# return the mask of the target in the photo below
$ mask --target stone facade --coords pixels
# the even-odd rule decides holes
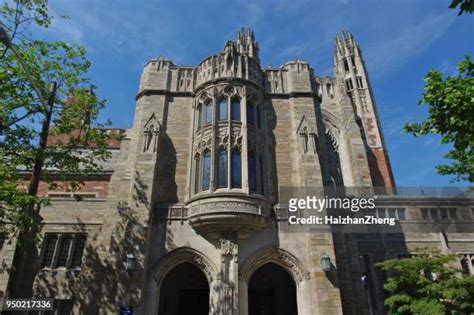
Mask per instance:
[[[411,253],[421,246],[459,254],[468,260],[468,269],[473,273],[474,245],[474,204],[470,198],[404,197],[388,194],[381,201],[383,211],[377,208],[377,216],[396,216],[398,223],[395,230],[388,234],[375,229],[361,233],[336,233],[329,224],[313,231],[310,227],[293,231],[289,228],[287,206],[279,193],[285,187],[382,187],[385,193],[393,193],[395,185],[367,73],[360,50],[351,34],[344,33],[335,40],[334,77],[318,77],[306,62],[298,60],[288,62],[278,68],[261,68],[259,57],[259,48],[250,30],[242,30],[235,41],[227,41],[223,51],[208,57],[195,67],[181,67],[164,58],[150,60],[144,67],[137,96],[133,127],[125,131],[119,149],[113,146],[113,157],[102,176],[85,182],[83,201],[75,201],[70,193],[41,191],[52,196],[52,204],[43,209],[45,241],[39,245],[37,259],[30,262],[33,276],[32,295],[39,297],[52,297],[75,314],[116,314],[121,306],[133,306],[136,314],[178,314],[171,290],[193,297],[202,293],[209,298],[208,314],[384,314],[382,285],[383,274],[373,266],[375,262]],[[2,253],[3,269],[0,275],[0,290],[6,291],[15,244],[4,243]],[[293,306],[268,303],[262,297],[274,297],[278,294],[295,294]],[[172,271],[181,266],[190,273],[189,280],[180,291],[176,289],[181,278]],[[75,254],[82,245],[76,241],[79,235],[86,235],[81,265],[74,265]],[[324,253],[330,257],[331,270],[325,273],[320,262]],[[278,277],[263,273],[267,264],[283,271]],[[360,283],[361,274],[366,274],[370,281],[368,290],[364,291]],[[255,310],[255,301],[268,307],[267,312]],[[15,297],[19,292],[6,292]]]

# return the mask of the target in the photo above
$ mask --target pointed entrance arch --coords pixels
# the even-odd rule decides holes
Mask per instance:
[[[257,269],[251,277],[248,286],[248,315],[297,315],[296,286],[294,280],[284,268],[274,263],[267,263]]]
[[[254,287],[258,289],[258,279],[270,273],[268,269],[273,270],[270,274],[274,272],[279,275],[275,280],[274,286],[275,294],[279,290],[291,292],[294,284],[296,294],[296,304],[297,314],[311,314],[311,304],[312,298],[309,285],[309,279],[310,275],[308,271],[300,261],[293,255],[287,251],[274,247],[268,247],[258,251],[249,257],[244,263],[240,269],[240,284],[239,288],[240,304],[240,315],[252,314],[248,312],[254,310],[250,304],[249,295]],[[267,296],[272,299],[270,291],[267,291]],[[252,280],[255,273],[257,281]]]

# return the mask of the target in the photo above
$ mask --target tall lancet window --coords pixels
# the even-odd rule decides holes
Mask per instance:
[[[205,123],[208,124],[212,123],[212,101],[211,103],[210,101],[205,104]]]
[[[210,186],[210,182],[211,162],[211,155],[210,151],[207,151],[203,156],[203,165],[202,170],[203,168],[202,179],[202,190],[208,190]]]
[[[223,148],[220,148],[218,152],[217,174],[217,180],[218,184],[218,188],[227,187],[227,177],[228,169],[227,164],[228,166],[227,150]]]
[[[240,121],[240,100],[236,98],[234,98],[231,103],[231,119],[236,121]]]
[[[237,150],[233,150],[232,153],[231,157],[232,155],[231,165],[232,169],[231,176],[232,174],[231,180],[232,188],[240,188],[242,187],[241,180],[241,152]]]
[[[256,161],[255,157],[253,153],[250,153],[248,159],[248,171],[249,187],[250,191],[255,192],[257,191],[257,185],[256,166]]]
[[[221,99],[219,103],[219,116],[218,116],[220,121],[223,121],[228,119],[228,111],[227,100],[225,99]]]
[[[195,128],[196,130],[200,129],[201,125],[201,107],[199,107],[195,112],[195,126],[196,126]]]

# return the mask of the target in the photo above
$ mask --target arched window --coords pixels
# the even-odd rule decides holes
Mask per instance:
[[[232,100],[231,105],[231,119],[233,120],[240,121],[240,100],[235,98],[235,99]]]
[[[221,148],[218,152],[217,174],[217,177],[218,187],[222,188],[223,187],[227,187],[227,179],[228,165],[227,150],[223,148]]]
[[[237,150],[233,150],[232,153],[231,168],[232,166],[231,179],[232,188],[241,188],[241,152]]]
[[[254,125],[255,124],[254,117],[254,107],[252,103],[250,102],[248,102],[247,105],[247,123],[250,124]]]
[[[221,99],[219,103],[219,119],[220,121],[229,119],[228,118],[228,111],[227,100],[225,99]]]
[[[210,151],[207,151],[203,156],[203,166],[202,185],[202,190],[208,190],[210,185],[210,181],[211,163],[211,156]]]
[[[212,102],[207,102],[205,106],[205,124],[209,124],[212,123]]]
[[[254,155],[252,154],[250,154],[248,158],[248,171],[249,185],[250,191],[255,192],[256,192],[257,188],[256,166],[256,160]]]

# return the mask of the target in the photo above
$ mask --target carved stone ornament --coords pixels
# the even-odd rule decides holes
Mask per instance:
[[[268,247],[257,252],[246,260],[240,270],[241,277],[248,282],[255,271],[264,264],[272,262],[286,269],[297,283],[309,280],[310,274],[301,262],[294,256],[288,252],[282,249],[274,247]]]
[[[188,262],[193,264],[201,270],[205,275],[209,283],[211,284],[217,273],[217,268],[213,264],[210,259],[203,254],[194,249],[187,247],[183,247],[174,250],[170,252],[161,258],[152,268],[152,274],[153,274],[157,284],[160,286],[163,280],[170,271],[175,267],[180,264],[184,262]]]
[[[157,151],[159,134],[161,132],[161,128],[162,128],[161,124],[156,117],[157,116],[153,113],[147,121],[144,126],[144,131],[143,129],[144,137],[144,143],[143,150],[144,154],[149,152],[154,153]]]
[[[231,240],[222,238],[220,240],[221,249],[220,247],[221,255],[224,256],[236,256],[238,252],[238,245],[232,242]]]
[[[228,97],[231,97],[235,95],[236,94],[236,90],[234,86],[233,85],[229,85],[225,87],[224,86],[223,93],[224,95]]]
[[[208,90],[204,90],[206,91],[202,91],[201,93],[198,97],[199,103],[203,104],[209,101],[212,101],[212,95],[210,91]]]

